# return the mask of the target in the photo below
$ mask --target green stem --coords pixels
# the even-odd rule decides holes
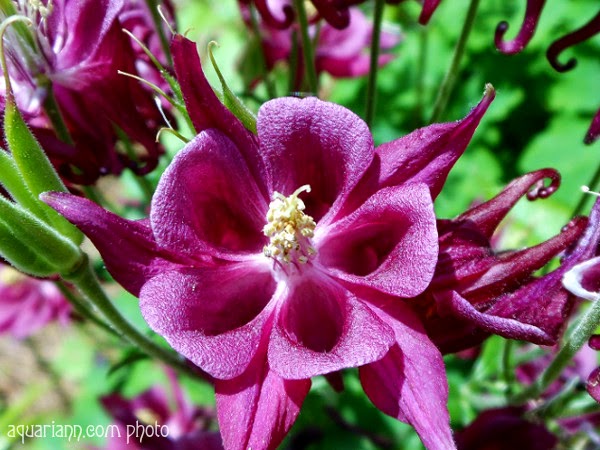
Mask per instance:
[[[186,365],[183,360],[172,352],[157,344],[141,333],[121,315],[108,298],[102,288],[89,262],[89,260],[86,255],[83,261],[73,272],[66,274],[62,274],[63,278],[73,284],[94,306],[100,310],[107,320],[119,335],[142,351],[150,356],[163,362],[182,372],[192,376],[197,376],[193,369]]]
[[[462,30],[455,48],[451,63],[438,92],[430,122],[431,123],[439,121],[444,112],[451,93],[455,85],[460,65],[470,33],[472,29],[480,0],[471,0]]]
[[[599,165],[587,186],[593,191],[597,190],[597,186],[600,181],[600,165]],[[577,205],[574,210],[573,215],[574,216],[580,215],[582,211],[588,198],[588,196],[585,192],[581,197]]]
[[[49,118],[52,125],[59,139],[66,144],[73,145],[74,142],[66,125],[52,89],[52,84],[49,80],[45,83],[47,86],[47,93],[43,104],[44,110]]]
[[[269,76],[266,58],[262,41],[261,33],[259,24],[257,19],[256,10],[252,3],[250,5],[250,15],[252,28],[257,40],[257,44],[259,45],[260,49],[259,53],[260,57],[260,61],[261,69],[263,72],[263,78],[267,92],[268,97],[272,99],[276,97],[276,93],[275,88],[270,76]]]
[[[516,402],[525,402],[526,400],[539,397],[548,387],[552,382],[558,378],[564,369],[572,360],[575,355],[584,344],[586,344],[600,323],[600,298],[591,303],[590,307],[583,313],[579,321],[564,344],[557,353],[550,364],[530,387],[515,398]]]
[[[317,96],[318,92],[318,82],[315,65],[314,51],[309,34],[309,26],[306,11],[303,0],[294,0],[294,5],[298,16],[298,20],[300,27],[301,37],[303,50],[305,70],[307,78],[308,85],[310,92]]]
[[[42,353],[37,342],[31,336],[25,340],[26,347],[28,347],[38,367],[50,380],[53,389],[61,404],[63,410],[68,411],[71,406],[71,398],[64,388],[60,376],[50,364],[47,359]]]
[[[290,94],[298,89],[296,83],[297,78],[299,53],[298,48],[298,39],[296,30],[292,30],[292,35],[289,67],[288,90]]]
[[[425,82],[427,63],[427,57],[429,45],[428,31],[428,27],[421,27],[419,35],[419,53],[417,67],[416,92],[417,98],[416,100],[415,115],[418,121],[418,125],[420,126],[424,125],[424,115],[425,93]]]
[[[63,295],[73,306],[76,312],[84,318],[89,320],[107,332],[114,336],[119,337],[119,335],[105,322],[96,316],[94,313],[84,301],[73,293],[62,281],[56,281],[56,285]]]
[[[380,47],[381,30],[385,0],[375,0],[375,4],[373,24],[372,39],[370,57],[370,67],[367,87],[365,120],[367,125],[371,126],[373,121],[376,98],[376,85]]]
[[[172,57],[170,51],[169,41],[166,36],[164,32],[162,19],[158,11],[158,2],[155,0],[145,0],[151,13],[154,24],[159,37],[160,42],[164,53],[167,59],[167,64],[171,67],[173,64]]]

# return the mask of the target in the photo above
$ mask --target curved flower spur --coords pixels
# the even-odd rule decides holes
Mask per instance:
[[[147,322],[177,350],[214,377],[220,426],[226,448],[275,448],[292,426],[310,386],[310,377],[358,366],[365,391],[379,409],[413,425],[429,449],[454,449],[447,409],[447,387],[441,354],[426,335],[416,314],[404,299],[419,295],[431,281],[438,256],[438,238],[431,196],[437,196],[450,168],[463,152],[494,94],[489,87],[482,103],[460,122],[434,125],[375,149],[366,123],[345,108],[313,98],[272,100],[261,107],[257,122],[258,136],[252,134],[221,104],[204,77],[198,60],[188,58],[196,45],[178,35],[172,45],[176,71],[197,136],[176,157],[162,177],[152,202],[150,218],[135,222],[123,219],[86,200],[68,194],[46,193],[43,199],[83,230],[100,250],[109,271],[125,288],[140,298],[140,307]]]

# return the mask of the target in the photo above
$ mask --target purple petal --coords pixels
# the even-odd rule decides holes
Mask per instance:
[[[584,140],[584,143],[589,145],[596,141],[600,135],[600,108],[594,117],[589,129]]]
[[[190,255],[207,254],[233,259],[237,253],[259,253],[266,242],[262,229],[265,224],[268,205],[266,200],[259,191],[240,152],[227,137],[216,130],[208,130],[200,134],[178,153],[163,175],[153,198],[150,218],[155,236],[159,245]]]
[[[438,241],[435,217],[428,187],[422,183],[384,188],[371,197],[356,211],[342,220],[331,224],[330,229],[316,229],[314,241],[318,252],[318,261],[337,277],[353,284],[373,288],[392,295],[404,297],[413,297],[421,293],[431,281],[438,255]]]
[[[65,193],[50,192],[42,194],[40,198],[64,216],[88,236],[100,252],[108,270],[117,282],[134,295],[138,296],[141,288],[144,283],[155,275],[164,271],[174,270],[190,260],[184,257],[161,248],[156,244],[149,225],[144,221],[129,221],[107,211],[89,200]]]
[[[457,442],[460,450],[508,449],[546,450],[555,449],[558,443],[558,439],[544,425],[527,421],[523,417],[525,410],[521,407],[504,407],[506,408],[490,409],[482,412],[468,427],[457,434]]]
[[[592,372],[588,378],[586,388],[589,393],[596,401],[600,403],[600,366]]]
[[[435,199],[440,192],[450,170],[467,147],[479,123],[495,96],[495,90],[488,84],[482,101],[463,119],[456,122],[441,124],[434,124],[417,130],[401,138],[379,146],[376,150],[381,159],[381,167],[379,181],[381,186],[388,186],[399,185],[408,181],[425,183],[431,188],[431,196]]]
[[[262,160],[259,154],[256,138],[250,131],[246,130],[240,121],[222,103],[215,94],[203,72],[195,43],[180,35],[176,35],[172,40],[171,48],[177,80],[180,84],[186,107],[197,133],[212,128],[216,128],[230,138],[244,156],[256,180],[265,180]]]
[[[310,388],[311,380],[285,380],[269,369],[264,355],[258,355],[245,373],[232,380],[216,380],[215,387],[219,424],[225,448],[229,450],[244,450],[248,449],[259,450],[275,449],[281,442],[298,416],[302,403]]]
[[[549,61],[553,68],[559,72],[564,72],[573,69],[576,65],[576,60],[572,57],[564,64],[559,62],[558,58],[563,51],[588,39],[589,39],[600,32],[600,11],[590,21],[575,31],[568,34],[553,42],[548,49],[546,54]]]
[[[514,54],[520,52],[529,42],[533,36],[543,8],[546,0],[527,0],[527,6],[524,21],[518,34],[512,41],[504,41],[503,39],[508,27],[508,23],[504,21],[499,24],[496,30],[494,40],[497,49],[506,54]]]
[[[340,30],[348,27],[350,20],[349,8],[342,2],[337,2],[329,0],[311,0],[321,17],[328,23],[335,28]]]
[[[367,395],[377,408],[389,415],[412,425],[416,430],[428,450],[446,450],[456,448],[453,442],[447,407],[448,391],[443,360],[439,351],[427,337],[419,320],[414,313],[400,301],[390,304],[388,312],[378,310],[378,314],[390,325],[394,328],[397,344],[393,346],[384,358],[371,364],[361,367],[359,372],[362,385]]]
[[[419,17],[419,24],[426,25],[437,8],[441,0],[423,0],[423,7],[421,13]]]
[[[525,340],[531,342],[541,345],[549,345],[554,343],[555,339],[547,332],[537,326],[523,322],[521,318],[501,317],[494,314],[489,311],[483,312],[478,311],[471,303],[452,290],[451,292],[436,293],[435,298],[441,315],[450,314],[462,319],[470,325],[475,325],[482,330],[508,338]],[[475,345],[482,340],[482,336],[473,335],[473,341],[464,346],[470,346]],[[541,307],[536,304],[540,316],[546,314]],[[457,344],[451,345],[447,343],[451,348]]]
[[[265,103],[259,111],[257,125],[261,148],[272,184],[270,191],[276,191],[288,196],[300,187],[307,184],[311,186],[312,191],[302,197],[306,205],[306,213],[318,221],[327,214],[329,220],[340,210],[350,191],[356,184],[371,162],[374,153],[372,138],[367,126],[359,117],[341,106],[321,101],[315,98],[298,99],[294,98],[281,98]]]
[[[302,379],[350,367],[356,367],[380,359],[388,350],[393,341],[392,331],[358,299],[339,284],[323,275],[314,275],[314,279],[308,276],[295,282],[289,295],[284,301],[274,327],[268,352],[270,367],[285,379]]]
[[[243,372],[256,352],[263,334],[268,331],[271,311],[266,307],[275,291],[275,285],[269,267],[257,262],[245,262],[207,268],[191,268],[159,274],[144,285],[140,293],[140,309],[145,319],[152,329],[164,337],[172,347],[214,377],[224,379],[236,377]]]

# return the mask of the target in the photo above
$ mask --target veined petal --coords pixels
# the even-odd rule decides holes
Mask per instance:
[[[159,247],[155,242],[152,231],[146,221],[130,221],[122,218],[106,210],[89,200],[65,193],[50,192],[42,194],[40,198],[64,216],[86,234],[92,241],[101,254],[107,269],[118,283],[134,295],[138,296],[142,286],[147,280],[164,271],[175,270],[183,264],[189,263],[189,258]]]
[[[259,152],[256,138],[250,131],[246,130],[242,124],[223,104],[218,98],[210,85],[203,72],[195,43],[180,35],[176,35],[172,40],[171,49],[177,79],[180,84],[186,107],[197,133],[212,128],[216,128],[231,139],[243,155],[257,183],[261,183],[265,178],[264,167]],[[266,193],[262,183],[259,188]]]
[[[399,139],[381,145],[375,150],[381,159],[381,166],[379,180],[380,186],[389,186],[398,185],[409,181],[414,182],[423,182],[431,188],[431,196],[435,199],[440,192],[450,170],[467,147],[479,123],[495,96],[495,90],[488,84],[483,99],[462,121],[440,124],[435,124],[419,129]]]
[[[277,287],[268,266],[255,262],[244,262],[204,268],[188,268],[157,275],[144,285],[140,293],[140,306],[143,316],[152,329],[164,337],[171,346],[215,378],[226,379],[237,377],[245,370],[259,346],[263,333],[268,333],[271,311],[267,306]]]
[[[373,288],[394,296],[413,297],[421,293],[429,284],[433,275],[438,255],[438,240],[435,217],[428,187],[424,184],[418,183],[381,189],[372,196],[355,212],[323,230],[317,227],[314,240],[318,255],[318,261],[334,276],[353,284]]]
[[[312,277],[307,276],[295,281],[289,288],[286,298],[282,298],[278,318],[274,326],[268,352],[269,364],[274,371],[286,379],[301,379],[331,372],[345,368],[359,366],[379,359],[385,355],[394,339],[392,330],[358,299],[336,282],[323,275],[316,275]]]
[[[236,253],[260,253],[266,241],[261,229],[266,224],[267,202],[258,189],[240,152],[228,138],[217,130],[208,130],[199,135],[177,154],[172,163],[163,174],[153,198],[150,217],[155,237],[159,245],[190,255],[205,254],[227,258],[235,258]]]
[[[402,300],[389,304],[385,311],[377,309],[377,314],[388,324],[393,327],[397,343],[392,347],[387,355],[382,359],[360,368],[359,372],[364,391],[377,408],[389,415],[412,425],[428,450],[448,450],[456,448],[452,438],[449,415],[447,408],[448,390],[443,360],[439,351],[428,338],[418,318]]]
[[[365,123],[350,111],[338,105],[321,101],[315,98],[280,98],[264,104],[259,111],[257,125],[261,148],[267,168],[268,179],[272,180],[271,192],[276,191],[286,196],[292,194],[298,187],[309,184],[312,191],[303,196],[303,200],[306,205],[306,214],[321,222],[330,220],[341,208],[350,191],[356,184],[371,162],[374,150],[371,134]]]
[[[225,447],[229,450],[268,450],[277,448],[295,421],[311,385],[310,379],[300,380],[285,380],[272,371],[269,367],[264,353],[259,353],[248,369],[242,375],[230,380],[216,380],[215,384],[217,411],[221,433]]]

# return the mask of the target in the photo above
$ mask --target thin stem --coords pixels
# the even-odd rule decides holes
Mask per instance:
[[[298,66],[299,58],[297,30],[292,30],[291,46],[290,55],[289,68],[288,89],[288,93],[291,93],[297,90],[297,87],[300,88],[297,84]]]
[[[416,93],[417,97],[416,101],[415,114],[417,118],[419,126],[422,126],[424,121],[425,88],[425,81],[427,65],[427,57],[429,45],[428,31],[429,27],[421,27],[419,35],[419,53],[417,65]]]
[[[255,35],[257,39],[257,42],[260,48],[259,52],[261,69],[263,72],[263,78],[267,92],[268,97],[272,99],[276,97],[275,87],[268,72],[267,62],[266,57],[262,43],[262,40],[260,28],[257,17],[256,10],[252,3],[250,5],[250,15],[252,28]]]
[[[370,66],[368,82],[367,86],[366,103],[365,120],[367,125],[371,126],[373,121],[376,98],[376,85],[380,47],[381,30],[385,0],[375,0],[374,16],[370,57]]]
[[[62,408],[67,411],[71,408],[71,400],[69,395],[64,388],[60,376],[49,363],[46,357],[42,353],[37,342],[31,336],[25,340],[26,347],[28,347],[39,369],[49,377],[53,390],[56,394],[61,404]]]
[[[536,398],[547,389],[550,384],[559,377],[564,368],[570,363],[575,355],[579,350],[590,338],[594,333],[600,322],[600,298],[591,303],[590,307],[583,313],[579,321],[564,344],[557,353],[550,364],[537,379],[536,382],[515,398],[517,402],[523,402],[532,398]]]
[[[107,332],[114,336],[119,337],[119,335],[105,322],[96,316],[94,313],[84,301],[73,293],[62,281],[56,281],[56,285],[63,295],[73,306],[76,312],[86,319],[90,320],[92,322]]]
[[[193,369],[185,364],[184,361],[172,352],[157,344],[141,333],[131,324],[120,313],[113,305],[106,295],[99,282],[86,256],[81,264],[72,272],[68,274],[63,274],[63,278],[75,285],[80,292],[97,308],[102,312],[106,319],[119,335],[150,356],[163,362],[171,366],[181,372],[193,376],[197,376]]]
[[[307,78],[308,85],[310,92],[317,96],[318,92],[318,82],[315,65],[314,51],[309,33],[309,26],[306,12],[303,0],[294,0],[294,5],[298,16],[298,20],[300,27],[301,37],[303,50],[305,70]]]
[[[600,164],[591,179],[587,185],[592,191],[597,190],[597,186],[600,181]],[[581,197],[578,203],[573,212],[573,216],[579,215],[582,211],[588,198],[588,196],[585,192]]]
[[[161,45],[169,66],[173,65],[172,57],[170,52],[169,41],[166,36],[163,29],[162,24],[163,19],[160,14],[158,10],[158,2],[155,0],[146,0],[146,2],[150,11],[156,30],[158,34]]]
[[[431,123],[439,121],[445,110],[449,98],[455,85],[460,65],[470,33],[472,29],[480,0],[471,0],[462,30],[455,48],[451,63],[438,92],[430,122]]]

